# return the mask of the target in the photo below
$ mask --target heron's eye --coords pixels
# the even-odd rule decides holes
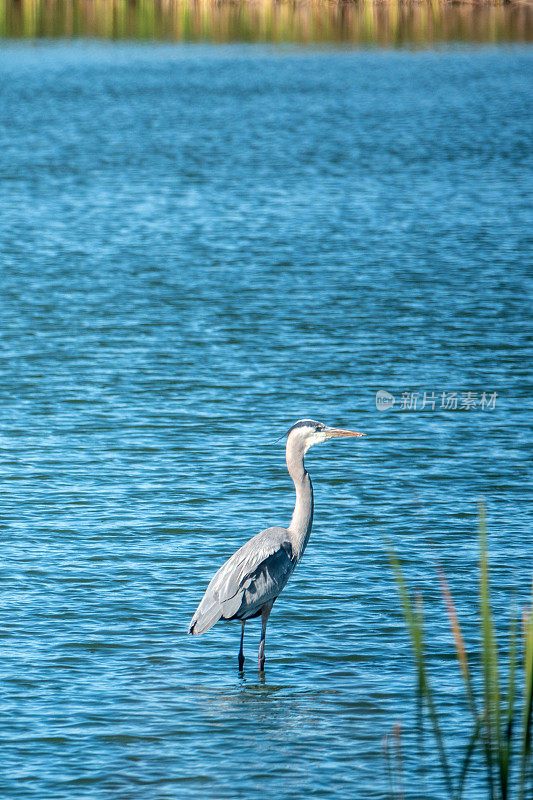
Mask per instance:
[[[315,431],[320,431],[322,428],[322,426],[318,424],[318,425],[315,426]]]

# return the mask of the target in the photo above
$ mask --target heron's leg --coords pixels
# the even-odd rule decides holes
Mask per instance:
[[[273,606],[273,602],[269,602],[262,607],[261,614],[262,624],[261,637],[259,649],[258,660],[259,671],[264,672],[265,656],[265,642],[267,622]]]
[[[240,649],[238,658],[239,670],[242,672],[245,660],[243,650],[244,632],[245,626],[245,622],[243,619],[242,624],[240,644]]]

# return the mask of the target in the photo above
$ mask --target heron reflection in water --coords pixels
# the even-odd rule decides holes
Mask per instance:
[[[244,630],[246,621],[261,615],[262,625],[258,661],[259,671],[264,671],[266,627],[273,604],[285,586],[304,552],[310,537],[313,519],[313,489],[310,477],[304,466],[304,456],[311,446],[335,438],[360,437],[364,434],[348,430],[332,428],[314,420],[304,419],[295,423],[287,433],[286,454],[287,469],[295,485],[296,499],[294,511],[288,528],[278,527],[267,528],[249,540],[228,559],[212,578],[189,626],[189,634],[200,635],[206,632],[220,620],[240,620],[242,625],[238,664],[241,672],[244,664]]]

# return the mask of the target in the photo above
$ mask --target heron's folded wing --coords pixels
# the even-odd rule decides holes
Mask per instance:
[[[204,596],[191,622],[190,632],[198,634],[205,632],[222,617],[228,619],[240,612],[239,616],[248,616],[265,603],[275,598],[285,585],[296,564],[286,530],[281,528],[267,529],[251,539],[232,555],[217,572],[208,586]]]
[[[245,618],[254,614],[266,603],[276,598],[285,586],[296,565],[296,561],[292,558],[292,547],[290,542],[284,542],[278,549],[257,565],[253,571],[247,574],[235,596],[223,604],[224,617],[228,618],[235,615]]]

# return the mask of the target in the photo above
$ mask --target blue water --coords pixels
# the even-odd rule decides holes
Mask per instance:
[[[503,642],[512,603],[526,603],[532,577],[528,461],[531,446],[530,313],[531,50],[511,47],[410,52],[76,44],[4,45],[0,54],[1,300],[2,657],[1,661],[2,799],[200,798],[384,798],[387,794],[381,738],[401,723],[408,798],[445,796],[429,744],[425,780],[418,771],[412,660],[385,548],[389,540],[404,558],[407,579],[424,597],[429,656],[454,771],[468,726],[436,569],[439,560],[447,572],[470,651],[479,643],[477,601],[477,502],[486,499],[496,615]],[[259,624],[247,625],[245,677],[237,676],[238,624],[219,624],[201,639],[186,636],[187,624],[213,572],[242,542],[269,524],[288,524],[293,498],[279,435],[301,416],[366,432],[367,438],[326,444],[311,450],[306,461],[315,486],[315,526],[305,557],[274,608],[268,630],[266,678],[259,681],[256,668]],[[441,409],[442,392],[476,393],[477,408]],[[477,761],[465,797],[482,797],[481,766]],[[381,388],[395,394],[395,407],[379,412],[374,399]],[[416,409],[402,409],[402,392],[420,392]],[[480,409],[483,392],[493,396],[493,407]],[[421,409],[424,391],[438,399]]]

